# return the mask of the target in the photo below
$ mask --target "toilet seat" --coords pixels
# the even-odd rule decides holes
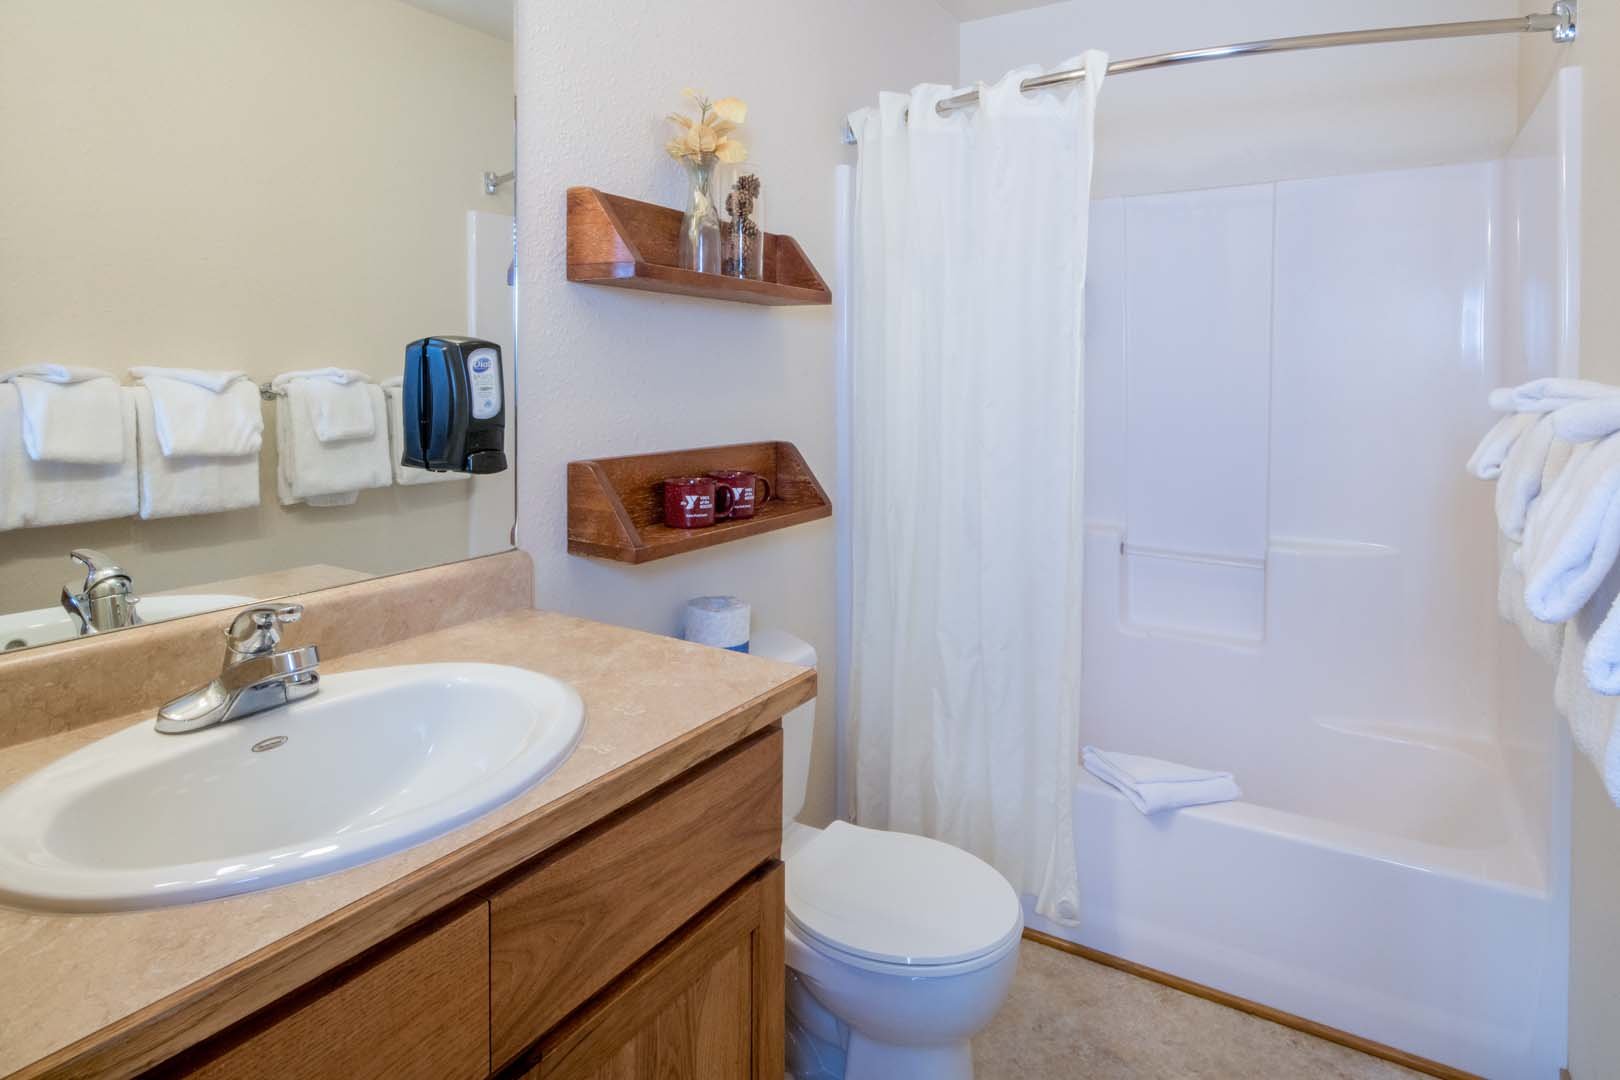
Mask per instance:
[[[963,850],[925,837],[863,828],[837,821],[802,846],[787,860],[786,907],[790,927],[811,949],[860,968],[918,976],[957,975],[995,962],[1016,945],[1022,929],[1022,909],[1016,892],[996,870]]]

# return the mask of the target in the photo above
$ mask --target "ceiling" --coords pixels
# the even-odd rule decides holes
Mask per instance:
[[[474,29],[510,42],[513,36],[513,0],[402,0],[407,4],[433,13]]]
[[[1011,13],[1017,11],[1046,6],[1060,0],[938,0],[942,7],[962,21],[966,21]]]

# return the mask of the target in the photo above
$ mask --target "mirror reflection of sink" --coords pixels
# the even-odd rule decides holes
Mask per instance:
[[[0,613],[0,652],[73,639],[79,636],[77,621],[60,606],[29,611]],[[246,606],[254,602],[252,597],[227,594],[178,594],[142,596],[137,609],[144,624],[227,608]]]
[[[150,718],[66,756],[0,793],[0,902],[52,910],[88,911],[149,908],[255,891],[349,867],[424,842],[509,801],[560,765],[570,754],[583,727],[583,703],[569,685],[536,672],[489,664],[426,664],[325,675],[320,693],[292,705],[185,735],[159,735]]]

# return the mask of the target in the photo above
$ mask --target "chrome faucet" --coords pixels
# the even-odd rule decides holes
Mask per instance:
[[[221,673],[209,683],[166,704],[159,710],[155,728],[162,733],[187,733],[275,708],[312,695],[319,690],[318,651],[314,644],[278,652],[282,626],[297,621],[303,613],[302,604],[258,605],[237,614],[226,631],[226,651]]]
[[[139,624],[141,620],[136,611],[138,598],[134,595],[132,577],[107,555],[94,549],[75,549],[69,555],[85,568],[86,576],[82,584],[72,580],[64,583],[61,594],[61,605],[78,623],[78,634],[82,636]]]

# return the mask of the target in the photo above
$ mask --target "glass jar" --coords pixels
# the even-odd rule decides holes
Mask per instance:
[[[717,172],[718,182],[717,188],[720,207],[721,257],[720,272],[726,276],[756,280],[765,280],[765,226],[762,191],[759,170],[753,163],[723,164]]]
[[[689,182],[687,205],[682,221],[677,253],[678,265],[682,268],[708,273],[719,273],[721,269],[721,226],[716,212],[712,189],[715,160],[714,155],[704,155],[701,160],[684,160]]]

